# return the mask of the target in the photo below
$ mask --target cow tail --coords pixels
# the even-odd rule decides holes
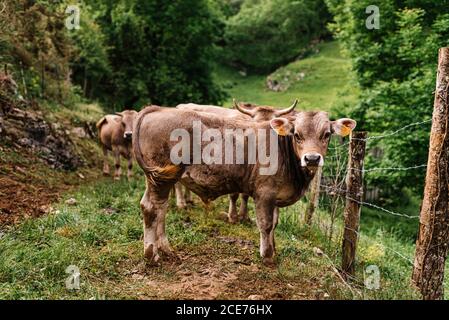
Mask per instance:
[[[179,166],[173,165],[169,165],[162,167],[149,167],[145,162],[143,158],[143,154],[141,150],[140,141],[140,131],[143,120],[146,115],[152,112],[156,111],[160,109],[160,107],[154,106],[150,106],[142,110],[138,116],[136,122],[134,130],[133,149],[134,154],[137,162],[144,172],[147,177],[149,182],[155,186],[162,182],[168,181],[175,180],[180,170]]]
[[[96,123],[96,126],[98,130],[99,132],[103,124],[105,124],[107,121],[105,116],[103,117]]]

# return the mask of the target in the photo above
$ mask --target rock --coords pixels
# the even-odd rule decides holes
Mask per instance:
[[[239,71],[239,74],[244,77],[248,76],[247,75],[247,73],[246,72],[242,70],[243,71]]]
[[[27,138],[23,138],[18,140],[18,144],[21,146],[28,147],[32,147],[33,145],[33,141],[31,139]]]
[[[7,141],[20,148],[24,148],[32,152],[50,165],[50,167],[57,169],[73,170],[84,164],[81,158],[78,154],[71,139],[72,132],[59,123],[50,123],[44,117],[31,103],[26,103],[22,106],[25,110],[15,107],[8,109],[6,114],[0,118],[0,139]],[[76,128],[75,133],[88,137],[86,131],[82,128]]]
[[[142,280],[146,277],[144,275],[138,274],[133,274],[132,277],[132,279],[137,280]]]
[[[262,300],[264,299],[263,296],[259,295],[250,295],[248,298],[248,300]]]
[[[81,179],[85,179],[85,176],[81,173],[77,173],[77,174]]]
[[[320,248],[314,247],[313,250],[314,254],[318,256],[323,256],[324,253],[323,252]]]
[[[76,205],[77,202],[76,199],[72,198],[70,198],[64,202],[68,205]]]
[[[76,127],[71,130],[71,133],[79,138],[86,138],[87,136],[87,134],[84,128],[80,127]]]
[[[15,166],[15,170],[18,172],[23,174],[26,175],[26,173],[27,173],[25,169],[21,168],[22,167]]]

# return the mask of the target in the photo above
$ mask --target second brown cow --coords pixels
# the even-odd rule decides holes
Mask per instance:
[[[114,179],[119,180],[121,175],[120,156],[124,157],[128,161],[127,174],[128,179],[130,179],[132,175],[133,155],[132,146],[133,124],[135,118],[138,113],[134,110],[125,110],[125,111],[117,113],[113,115],[106,115],[98,121],[96,125],[98,129],[99,140],[103,150],[104,159],[103,168],[103,174],[109,176],[108,151],[112,151],[115,163],[115,168]]]

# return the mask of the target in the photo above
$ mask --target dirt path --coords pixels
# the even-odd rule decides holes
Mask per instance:
[[[137,290],[139,299],[247,299],[251,300],[270,299],[323,299],[327,297],[320,287],[320,282],[315,279],[308,279],[301,276],[293,277],[284,277],[277,268],[269,268],[262,265],[255,254],[257,248],[252,241],[230,237],[211,238],[203,244],[190,251],[185,249],[177,250],[177,257],[165,259],[161,265],[156,267],[149,267],[141,263],[128,272],[128,276],[120,286],[130,290]]]

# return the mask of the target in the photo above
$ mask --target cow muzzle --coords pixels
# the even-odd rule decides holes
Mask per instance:
[[[324,164],[324,160],[322,156],[318,153],[307,153],[303,155],[301,159],[301,166],[306,167],[314,167],[323,166]]]
[[[124,139],[129,140],[132,138],[132,131],[126,131],[124,134]]]

